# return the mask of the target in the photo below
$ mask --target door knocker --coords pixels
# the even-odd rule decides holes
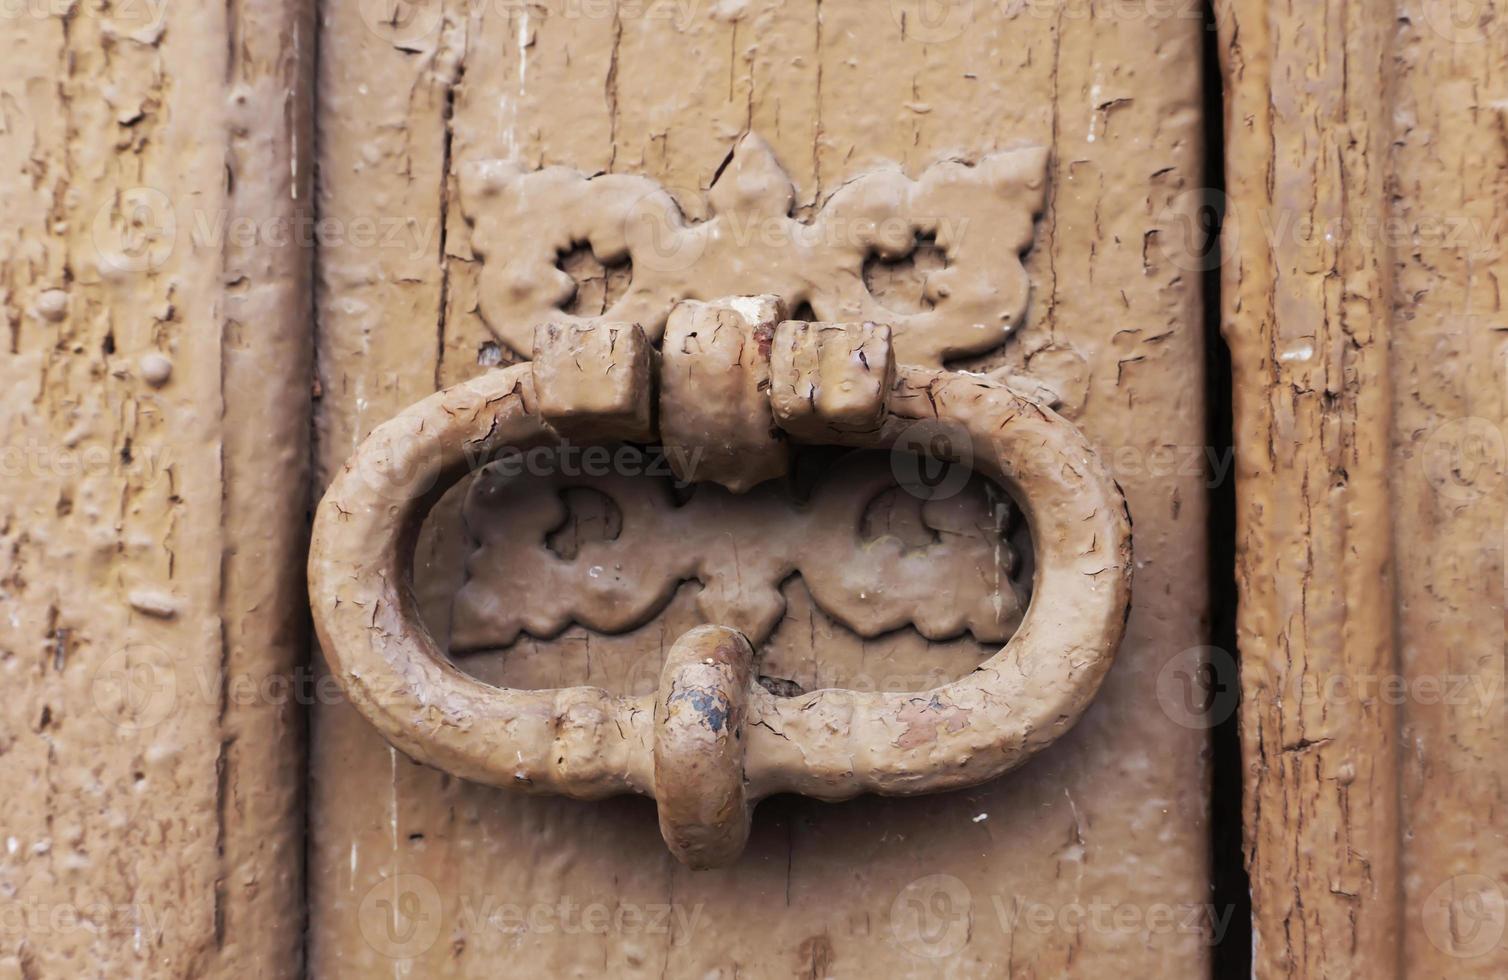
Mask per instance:
[[[480,783],[590,799],[631,792],[656,798],[663,837],[675,856],[695,869],[726,865],[742,853],[756,802],[783,791],[836,802],[859,794],[912,795],[968,787],[1012,769],[1068,731],[1092,700],[1122,638],[1131,595],[1131,525],[1122,493],[1082,433],[1030,391],[982,376],[896,363],[891,326],[873,322],[830,323],[788,320],[780,296],[676,304],[657,351],[636,323],[556,321],[536,328],[532,361],[496,370],[438,392],[375,429],[332,482],[316,514],[309,570],[314,623],[331,671],[357,709],[395,746],[418,761]],[[499,454],[567,441],[579,445],[657,442],[692,450],[670,458],[697,461],[683,479],[716,481],[737,492],[784,472],[791,443],[890,449],[910,426],[931,419],[967,438],[975,470],[1008,491],[1027,515],[1036,559],[1033,595],[1022,624],[1002,649],[966,676],[926,692],[874,693],[831,688],[780,698],[755,681],[755,651],[742,632],[717,622],[689,630],[669,649],[655,694],[625,698],[590,686],[534,691],[493,687],[454,668],[421,622],[410,585],[415,537],[429,508],[456,479]]]

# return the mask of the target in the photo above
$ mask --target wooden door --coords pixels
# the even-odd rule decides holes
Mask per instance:
[[[1501,832],[1508,713],[1503,712],[1503,106],[1508,105],[1504,12],[1485,0],[158,0],[0,4],[8,56],[0,61],[0,976],[1200,976],[1247,947],[1254,976],[1498,977],[1508,972],[1508,852]],[[569,241],[513,291],[508,263],[554,239],[598,175],[666,191],[704,237],[724,218],[718,273],[681,277],[703,299],[774,288],[808,295],[797,317],[831,316],[836,295],[913,330],[905,357],[974,325],[939,288],[983,272],[1005,298],[985,348],[948,366],[1054,403],[1110,467],[1134,515],[1134,595],[1124,641],[1090,709],[1021,769],[955,793],[828,802],[767,799],[730,867],[692,873],[661,842],[655,801],[530,798],[410,763],[366,722],[330,677],[310,677],[307,640],[307,514],[369,432],[434,389],[495,376],[519,357],[528,321],[505,312],[557,289],[549,303],[590,319],[647,283],[676,281],[676,253],[594,256]],[[688,580],[648,622],[510,636],[496,571],[516,551],[513,514],[453,492],[420,540],[418,582],[428,623],[472,675],[514,686],[654,686],[667,645],[705,615]],[[758,669],[774,690],[921,690],[968,675],[989,650],[960,633],[928,639],[917,614],[941,614],[955,595],[911,609],[911,622],[875,636],[822,596],[818,574],[780,578]],[[961,484],[974,519],[945,521],[905,493],[865,508],[861,533],[816,535],[841,558],[875,541],[938,575],[926,553],[942,541],[999,576],[998,613],[1017,614],[1033,579],[1018,515]],[[1040,161],[1040,182],[961,192],[917,238],[913,213],[877,248],[885,208],[834,237],[843,195]],[[545,561],[581,554],[626,530],[622,497],[568,492]],[[1206,450],[1201,309],[1216,309],[1230,350],[1234,462],[1220,438]],[[664,536],[788,540],[778,495]],[[1207,547],[1235,574],[1240,627],[1221,652],[1206,644]],[[989,262],[962,262],[940,219],[1010,240]],[[833,470],[806,484],[869,493],[895,471]],[[1200,253],[1207,194],[1226,192],[1222,249]],[[547,477],[510,483],[517,514],[558,501]],[[1209,724],[1239,718],[1240,767],[1222,742],[1212,785]],[[1248,883],[1228,847],[1208,858],[1240,802]],[[558,186],[510,212],[488,186]],[[641,288],[638,312],[658,332],[672,296]],[[1236,484],[1231,527],[1208,513],[1211,489]],[[981,557],[975,548],[1003,524],[1005,545]]]
[[[948,795],[827,802],[780,796],[759,805],[746,853],[728,869],[692,872],[674,862],[659,839],[653,802],[631,797],[588,803],[487,788],[408,761],[344,702],[318,705],[312,735],[309,889],[311,970],[325,977],[411,969],[416,975],[838,976],[1199,975],[1226,920],[1209,904],[1207,733],[1192,693],[1206,650],[1206,472],[1200,259],[1189,250],[1202,177],[1201,19],[1170,14],[1108,20],[1049,5],[761,2],[602,4],[566,1],[541,4],[332,5],[325,10],[319,52],[319,212],[353,230],[364,219],[387,234],[320,242],[316,481],[323,488],[373,427],[429,393],[517,360],[539,279],[566,287],[556,297],[574,315],[594,316],[666,269],[570,247],[531,279],[510,262],[559,229],[595,174],[636,175],[666,188],[692,224],[722,214],[742,251],[779,265],[845,186],[880,172],[925,182],[929,170],[1021,151],[1040,169],[1025,236],[1019,310],[951,366],[1041,386],[1097,447],[1127,495],[1135,525],[1135,599],[1121,651],[1090,710],[1068,734],[1014,774]],[[555,636],[508,635],[477,609],[507,599],[488,578],[510,516],[460,489],[445,497],[420,540],[417,585],[427,622],[467,673],[523,688],[592,683],[623,694],[652,688],[668,643],[699,620],[691,581],[648,624],[613,632],[571,625]],[[777,583],[785,608],[762,645],[760,672],[799,689],[924,690],[972,671],[986,653],[971,637],[931,641],[909,626],[866,640],[844,626],[797,577]],[[882,308],[951,331],[934,284],[951,280],[946,231],[915,235],[900,248],[861,258],[863,286]],[[571,495],[556,552],[631,529],[609,500]],[[685,278],[691,292],[766,293],[769,266],[729,263]],[[921,542],[938,530],[894,494],[868,517],[881,532]],[[990,221],[997,190],[984,181],[942,218]],[[1007,282],[1017,258],[1005,248],[968,273]],[[1031,584],[1027,560],[995,587],[1004,602]],[[661,291],[637,309],[658,328],[674,298]],[[854,247],[841,231],[814,254]]]

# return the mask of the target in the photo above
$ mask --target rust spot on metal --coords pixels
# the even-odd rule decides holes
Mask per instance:
[[[929,698],[909,701],[897,714],[897,720],[906,725],[906,730],[894,742],[899,748],[911,748],[937,740],[939,731],[955,733],[968,726],[971,711],[945,702],[935,695]]]

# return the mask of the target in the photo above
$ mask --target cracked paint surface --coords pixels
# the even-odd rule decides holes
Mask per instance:
[[[1185,216],[1178,195],[1200,183],[1199,21],[1012,15],[994,4],[965,31],[942,39],[891,18],[891,6],[746,1],[711,5],[682,21],[636,17],[624,6],[601,18],[565,16],[564,4],[480,10],[455,4],[412,54],[369,32],[354,9],[328,7],[321,40],[325,214],[399,213],[446,228],[443,254],[338,244],[322,249],[320,469],[331,474],[373,426],[429,392],[515,358],[481,316],[481,270],[460,205],[459,180],[471,162],[515,159],[523,173],[558,166],[582,174],[644,175],[669,191],[690,223],[706,220],[709,182],[746,132],[759,132],[794,185],[793,218],[807,222],[845,180],[884,167],[916,178],[932,164],[1035,144],[1048,149],[1047,203],[1024,264],[1031,286],[1022,323],[995,354],[959,366],[1048,380],[1070,414],[1109,455],[1137,519],[1137,595],[1120,661],[1082,722],[1039,760],[996,784],[946,796],[829,804],[771,801],[735,870],[689,874],[664,853],[652,808],[630,798],[584,805],[489,790],[392,758],[385,744],[345,707],[319,708],[312,860],[316,961],[392,968],[373,953],[350,910],[377,884],[412,870],[434,878],[453,900],[439,919],[450,931],[413,964],[458,975],[489,975],[502,955],[557,974],[611,970],[621,975],[873,975],[945,965],[955,976],[1159,973],[1175,962],[1197,975],[1208,952],[1202,936],[1011,930],[996,919],[991,896],[1010,891],[1059,905],[1095,897],[1127,903],[1206,901],[1203,733],[1176,727],[1157,709],[1153,681],[1166,656],[1202,642],[1204,486],[1199,474],[1154,475],[1146,461],[1157,448],[1203,442],[1198,280],[1169,256]],[[786,611],[762,651],[771,675],[802,686],[914,691],[969,673],[982,653],[971,639],[931,642],[909,630],[868,641],[834,623],[796,582],[785,589]],[[576,628],[465,658],[466,671],[507,684],[541,687],[590,682],[624,694],[653,691],[666,648],[698,621],[695,584],[685,584],[656,621],[615,637]],[[541,902],[610,892],[627,902],[702,905],[700,929],[598,936],[506,935],[461,917],[460,898],[506,893]],[[967,943],[940,961],[916,955],[891,928],[891,907],[910,883],[941,872],[966,885]],[[465,581],[459,491],[442,505],[421,545],[416,587],[430,625],[445,636],[454,591]],[[595,314],[624,287],[624,272],[573,256],[577,312]],[[901,312],[919,309],[929,266],[872,262],[871,279]],[[611,518],[590,504],[573,505],[588,530]],[[1121,873],[1126,853],[1157,873]],[[378,794],[382,805],[358,810],[344,801]],[[890,524],[906,529],[914,519],[896,507]]]

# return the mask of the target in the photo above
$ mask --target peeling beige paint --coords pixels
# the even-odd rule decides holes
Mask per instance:
[[[1218,5],[1227,98],[1228,263],[1224,269],[1224,324],[1235,372],[1238,497],[1238,580],[1247,855],[1254,910],[1254,970],[1259,976],[1496,977],[1508,970],[1508,852],[1501,832],[1508,719],[1503,704],[1502,302],[1502,233],[1487,216],[1501,213],[1505,147],[1500,109],[1505,82],[1501,10],[1422,2],[1338,2],[1302,10],[1235,1]]]
[[[8,704],[0,719],[0,772],[6,784],[0,868],[0,973],[9,976],[296,976],[302,967],[302,728],[297,703],[229,697],[234,684],[288,679],[306,652],[298,575],[304,533],[310,333],[309,249],[265,237],[220,234],[227,226],[297,225],[295,165],[309,146],[310,15],[302,5],[250,0],[220,8],[151,3],[13,5],[3,16],[7,51],[0,68],[0,304],[7,328],[0,365],[0,443],[7,455],[0,515],[0,653]]]
[[[948,37],[891,16],[911,6],[750,2],[697,11],[685,21],[569,12],[564,2],[509,9],[453,5],[433,32],[399,50],[350,8],[328,7],[321,40],[323,214],[399,213],[445,229],[423,252],[335,243],[321,251],[319,462],[322,486],[372,428],[426,394],[512,360],[480,314],[482,279],[457,181],[476,162],[513,159],[525,173],[548,167],[648,177],[669,189],[691,222],[704,221],[711,180],[745,133],[758,132],[794,185],[795,218],[807,221],[845,180],[885,168],[917,178],[932,164],[1035,144],[1048,148],[1047,205],[1024,265],[1032,285],[1023,322],[999,353],[966,367],[1023,374],[1031,359],[1071,401],[1074,419],[1105,452],[1145,461],[1156,448],[1204,443],[1198,272],[1181,265],[1173,244],[1200,178],[1199,20],[1010,15],[997,5]],[[318,709],[311,872],[315,967],[491,975],[504,960],[551,973],[853,975],[945,969],[960,977],[1035,972],[1041,976],[1204,970],[1208,952],[1202,934],[1013,928],[996,914],[1023,894],[1057,908],[1096,897],[1142,908],[1207,902],[1204,736],[1158,710],[1156,675],[1174,656],[1203,642],[1204,478],[1129,466],[1120,473],[1137,524],[1137,595],[1120,658],[1082,722],[1032,764],[978,790],[921,800],[860,800],[838,806],[773,802],[733,870],[689,874],[665,854],[652,809],[629,799],[580,804],[483,789],[398,759],[345,705]],[[803,686],[912,690],[968,673],[981,659],[972,641],[929,643],[910,633],[871,643],[837,626],[797,587],[763,654],[766,672]],[[617,637],[579,630],[465,658],[466,671],[512,687],[594,683],[624,693],[653,689],[665,651],[696,619],[693,589],[681,589],[658,621]],[[612,894],[620,907],[675,906],[665,930],[507,931],[475,912],[512,902],[531,907]],[[453,594],[465,579],[456,494],[439,505],[437,532],[421,538],[416,589],[428,625],[444,638]],[[407,962],[390,960],[375,910],[400,880],[422,899],[434,887],[435,935],[416,933]],[[905,911],[942,887],[969,930],[958,948],[916,946]],[[597,314],[622,284],[621,274],[578,255],[576,313]],[[918,304],[926,258],[870,271],[899,310]],[[1137,854],[1142,873],[1127,875],[1125,855]]]

